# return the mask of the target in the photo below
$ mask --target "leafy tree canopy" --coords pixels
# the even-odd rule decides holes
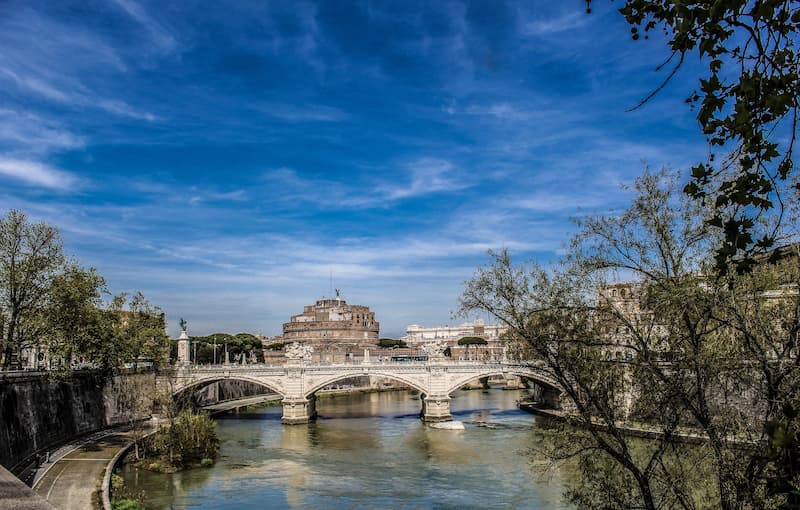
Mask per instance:
[[[403,341],[398,339],[386,338],[381,338],[378,343],[379,347],[387,348],[396,347],[404,348],[408,345]]]
[[[467,345],[487,345],[488,342],[484,339],[480,337],[468,336],[459,339],[457,344],[462,346]]]
[[[637,106],[642,106],[667,84],[689,55],[696,53],[707,65],[707,72],[698,78],[698,87],[687,95],[686,102],[694,110],[701,130],[710,145],[709,157],[692,168],[690,181],[683,190],[691,197],[710,199],[715,212],[706,220],[723,234],[723,241],[716,251],[716,268],[724,272],[734,260],[733,268],[739,272],[748,271],[755,262],[753,254],[776,245],[776,228],[763,225],[761,221],[768,211],[777,209],[779,218],[784,213],[786,193],[800,193],[793,163],[793,148],[797,134],[798,102],[800,95],[800,56],[797,49],[800,27],[800,3],[789,0],[751,1],[745,0],[717,1],[709,0],[626,0],[619,11],[631,26],[632,39],[638,40],[657,30],[665,35],[671,55],[658,69],[671,66],[664,82]]]

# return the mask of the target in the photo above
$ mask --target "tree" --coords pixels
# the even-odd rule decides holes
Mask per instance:
[[[486,340],[480,337],[466,336],[468,337],[463,337],[458,340],[457,344],[461,346],[465,346],[468,358],[469,356],[469,347],[472,345],[487,345],[488,343]]]
[[[391,348],[395,347],[400,348],[406,348],[407,344],[403,341],[398,339],[386,338],[379,339],[378,346],[382,348]]]
[[[0,218],[0,314],[2,327],[3,357],[3,368],[8,369],[11,365],[14,358],[25,345],[38,341],[42,326],[42,314],[46,306],[52,279],[61,269],[64,263],[62,242],[57,229],[44,223],[30,223],[25,213],[17,210],[10,210],[4,218]]]
[[[90,360],[102,360],[98,364],[105,370],[113,367],[104,366],[103,360],[107,360],[110,356],[104,356],[100,353],[107,345],[102,330],[106,325],[101,307],[103,293],[107,292],[104,278],[93,268],[86,270],[71,262],[62,272],[54,276],[50,286],[47,316],[48,330],[48,340],[47,345],[51,359],[61,359],[67,369],[71,367],[74,357],[82,357],[87,364]]]
[[[156,369],[168,360],[170,342],[165,330],[165,320],[163,311],[159,308],[152,305],[141,292],[136,292],[130,300],[125,293],[112,298],[108,312],[108,318],[112,325],[111,329],[114,333],[114,340],[120,348],[113,351],[113,355],[117,356],[119,362],[131,361],[137,368],[140,361],[151,362]]]
[[[783,267],[757,262],[750,274],[711,271],[717,262],[709,254],[723,241],[707,223],[706,205],[679,193],[679,180],[667,174],[646,172],[635,184],[636,196],[630,207],[618,214],[585,218],[564,262],[551,269],[513,266],[506,251],[494,255],[494,264],[479,271],[467,285],[461,301],[462,312],[487,311],[509,326],[510,334],[524,343],[526,351],[558,382],[574,409],[569,418],[583,431],[552,453],[554,458],[579,457],[585,485],[570,494],[580,507],[623,508],[634,506],[692,508],[709,497],[726,509],[791,504],[799,486],[796,406],[800,369],[796,352],[800,327],[800,255],[785,257]],[[698,448],[714,484],[712,489],[685,460],[692,455],[674,441],[679,427],[688,427],[704,437],[705,443]],[[629,422],[638,422],[659,433],[659,440],[643,444],[631,442],[624,430]],[[740,447],[740,440],[771,445],[768,452]],[[633,282],[623,285],[607,283],[621,275]]]
[[[683,190],[690,196],[696,198],[712,197],[713,213],[707,217],[708,224],[718,229],[723,239],[716,248],[716,270],[748,271],[755,263],[754,252],[765,250],[776,245],[776,228],[762,228],[759,220],[776,209],[778,218],[785,212],[787,194],[800,193],[800,186],[794,178],[793,150],[798,128],[798,104],[800,96],[800,55],[797,47],[800,28],[800,4],[790,0],[683,1],[679,0],[626,0],[620,11],[630,25],[633,39],[648,38],[649,33],[660,29],[665,34],[671,55],[658,69],[672,63],[672,67],[663,83],[636,107],[644,105],[675,75],[688,55],[695,53],[707,64],[707,73],[699,78],[699,87],[688,95],[686,101],[697,113],[698,123],[710,146],[709,159],[692,167],[691,180]]]
[[[474,337],[466,336],[468,337],[463,337],[458,340],[457,344],[462,346],[477,345],[487,345],[488,343],[486,340],[480,337]]]

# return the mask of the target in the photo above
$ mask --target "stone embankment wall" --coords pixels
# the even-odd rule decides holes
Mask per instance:
[[[122,375],[106,380],[93,373],[76,373],[66,377],[56,377],[48,373],[0,373],[0,464],[14,471],[20,468],[32,455],[60,445],[77,436],[96,431],[106,427],[130,421],[132,417],[147,418],[151,411],[155,385],[155,374]]]

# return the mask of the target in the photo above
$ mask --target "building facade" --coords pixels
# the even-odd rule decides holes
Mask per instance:
[[[418,325],[407,325],[406,334],[401,338],[411,349],[419,349],[424,345],[436,341],[445,341],[450,348],[451,358],[460,359],[500,359],[505,343],[503,336],[507,329],[505,325],[487,325],[479,318],[474,321],[455,326],[442,326],[426,327]],[[464,337],[477,337],[486,341],[486,345],[460,346],[457,342]]]
[[[312,346],[316,354],[330,353],[331,357],[321,356],[320,359],[334,361],[341,357],[335,354],[353,355],[362,354],[365,348],[374,348],[378,342],[379,334],[379,323],[375,318],[375,314],[366,306],[349,304],[338,296],[334,299],[320,299],[313,305],[305,306],[302,313],[291,317],[290,321],[283,324],[283,343],[290,344],[296,342]]]

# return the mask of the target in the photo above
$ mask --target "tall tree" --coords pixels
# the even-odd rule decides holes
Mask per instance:
[[[663,32],[664,38],[658,34],[654,39],[665,40],[672,55],[658,69],[670,66],[665,81],[638,105],[648,102],[675,75],[688,56],[696,53],[707,66],[707,71],[699,77],[697,89],[687,94],[686,102],[697,112],[696,118],[710,146],[709,157],[692,168],[691,179],[684,191],[695,198],[712,197],[714,211],[706,221],[720,230],[723,240],[716,249],[716,266],[718,270],[747,271],[756,262],[753,253],[776,245],[776,230],[760,228],[759,219],[775,210],[779,216],[784,213],[786,195],[800,192],[793,162],[793,151],[798,129],[798,109],[800,94],[800,55],[798,45],[800,30],[800,4],[795,0],[626,0],[620,11],[630,25],[633,40],[647,39],[652,32]]]
[[[619,214],[585,218],[563,264],[553,269],[513,266],[507,253],[497,254],[491,267],[480,270],[468,284],[461,301],[462,311],[485,310],[510,326],[511,333],[560,385],[576,410],[570,416],[585,432],[556,456],[576,454],[582,458],[583,475],[591,490],[575,490],[572,495],[581,507],[612,508],[698,507],[700,500],[711,498],[721,508],[759,508],[790,503],[800,481],[797,474],[797,428],[798,358],[800,255],[786,256],[781,267],[759,262],[750,274],[710,271],[716,262],[708,255],[721,240],[707,226],[704,206],[679,193],[679,180],[663,173],[647,173],[635,183],[636,196],[629,208]],[[690,455],[674,441],[679,426],[688,426],[706,439],[699,450],[705,453],[715,488],[707,489],[682,457]],[[623,432],[630,421],[643,422],[661,435],[656,442],[637,447]],[[741,440],[770,444],[769,453],[740,447]],[[607,281],[624,276],[633,284],[608,286]],[[608,498],[590,496],[602,488]],[[638,488],[633,495],[627,485]]]
[[[127,357],[124,361],[132,361],[136,367],[140,360],[147,360],[157,367],[167,360],[169,352],[169,339],[165,330],[165,320],[163,311],[149,302],[141,292],[137,292],[130,299],[124,294],[115,297],[112,302],[110,311],[116,324],[115,331],[116,342],[125,347],[120,354]]]
[[[44,223],[30,223],[25,213],[17,210],[10,210],[0,221],[0,312],[3,328],[3,368],[8,369],[22,348],[28,344],[39,341],[37,324],[41,324],[41,315],[46,307],[52,278],[63,268],[64,260],[62,241],[57,229]]]
[[[102,309],[102,297],[105,292],[105,279],[93,268],[85,270],[72,261],[60,274],[53,278],[50,289],[50,295],[47,312],[48,332],[48,348],[51,359],[61,360],[65,368],[71,367],[75,356],[83,358],[84,362],[103,367],[105,356],[99,355],[106,342],[102,330],[106,326]]]

